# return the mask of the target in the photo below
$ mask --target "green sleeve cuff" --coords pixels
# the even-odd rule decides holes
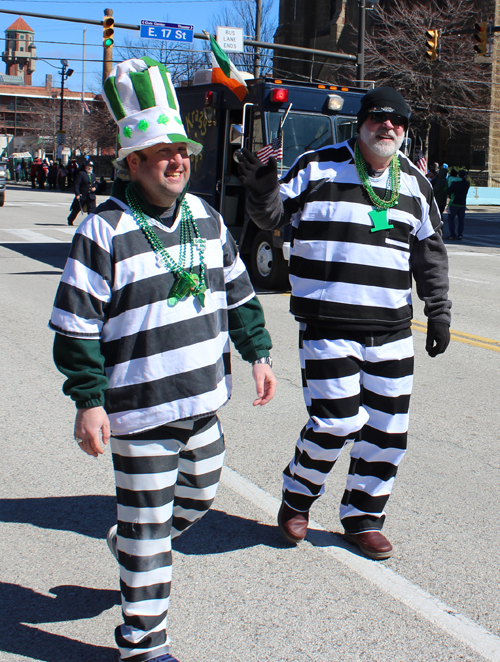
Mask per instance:
[[[262,357],[268,356],[272,347],[272,343],[270,335],[265,326],[265,321],[264,312],[258,299],[256,296],[241,306],[228,310],[229,335],[235,347],[245,361],[252,362]]]
[[[105,362],[102,354],[99,340],[74,338],[55,333],[53,355],[55,364],[59,371],[67,378],[63,385],[64,394],[70,396],[78,408],[88,408],[104,405],[105,392],[109,385],[109,381],[105,374]]]
[[[95,399],[89,400],[85,402],[83,401],[76,401],[76,409],[87,409],[97,407],[104,406],[105,402],[104,394],[102,397]]]

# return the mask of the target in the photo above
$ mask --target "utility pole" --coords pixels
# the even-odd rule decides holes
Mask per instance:
[[[260,42],[261,36],[262,7],[262,0],[256,0],[256,14],[255,37],[255,41]],[[260,75],[260,48],[256,47],[254,55],[254,78],[258,79]]]
[[[63,130],[63,115],[64,93],[64,81],[73,74],[74,70],[68,67],[68,62],[65,58],[60,60],[62,67],[60,72],[61,78],[60,107],[60,115],[59,128],[57,140],[58,150],[58,158],[60,159],[62,155],[62,148],[65,143],[65,133]]]
[[[364,47],[366,18],[366,5],[365,0],[358,0],[359,6],[358,31],[357,63],[357,79],[360,86],[363,86],[365,75],[365,51]]]
[[[85,101],[85,56],[86,34],[86,29],[84,29],[83,32],[83,47],[82,66],[83,64],[82,71],[82,105]]]
[[[68,60],[61,60],[62,69],[60,73],[61,73],[61,82],[60,105],[60,121],[59,130],[61,134],[63,131],[63,111],[64,89],[65,73],[68,66]]]

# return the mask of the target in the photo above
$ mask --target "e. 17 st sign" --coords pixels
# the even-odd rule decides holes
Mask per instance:
[[[166,40],[189,43],[193,42],[194,34],[194,26],[178,24],[173,24],[156,21],[145,20],[141,20],[140,31],[140,37],[154,39]]]

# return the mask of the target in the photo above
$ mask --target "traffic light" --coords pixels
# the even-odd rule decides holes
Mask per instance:
[[[438,48],[439,30],[427,30],[426,33],[427,38],[426,45],[428,49],[424,56],[432,61],[438,60]]]
[[[113,46],[114,40],[114,18],[110,16],[105,16],[103,20],[103,44],[104,48],[109,48]]]
[[[476,43],[474,46],[474,51],[479,54],[485,56],[487,47],[487,22],[485,21],[480,23],[476,23],[474,27],[475,31],[473,38]]]

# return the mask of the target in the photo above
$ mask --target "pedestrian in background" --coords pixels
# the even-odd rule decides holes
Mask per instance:
[[[448,215],[449,239],[455,239],[462,240],[464,230],[466,207],[466,200],[470,184],[467,179],[467,170],[458,171],[459,181],[453,181],[449,187],[450,199]],[[457,234],[455,232],[455,218],[457,218],[458,225]]]
[[[40,163],[40,159],[36,158],[31,165],[30,173],[31,187],[33,189],[35,189],[37,180],[38,167]]]
[[[68,225],[73,225],[74,221],[80,212],[85,212],[90,215],[94,210],[96,206],[96,195],[97,183],[96,178],[93,172],[93,162],[87,161],[83,169],[77,173],[74,182],[74,187],[75,197],[70,208],[70,213],[67,220]]]
[[[45,187],[45,183],[47,179],[48,169],[49,169],[48,164],[45,159],[38,164],[37,170],[37,180],[39,188],[42,189]]]
[[[64,191],[66,182],[67,172],[67,171],[65,167],[62,163],[63,162],[59,162],[58,166],[57,177],[57,186],[58,190],[63,191]]]
[[[49,166],[47,178],[48,185],[50,190],[55,190],[57,186],[57,176],[58,168],[57,164],[52,160],[49,161]]]
[[[254,405],[264,405],[272,399],[276,384],[269,355],[271,344],[261,308],[235,244],[220,215],[202,199],[188,193],[191,154],[197,155],[203,147],[187,137],[179,112],[175,89],[165,66],[147,57],[120,63],[105,82],[103,96],[119,127],[120,145],[118,166],[131,181],[117,177],[110,198],[78,227],[56,297],[50,325],[55,331],[54,356],[57,366],[68,378],[63,388],[76,402],[75,438],[85,452],[97,458],[110,436],[117,489],[118,523],[108,534],[108,544],[120,563],[123,621],[115,633],[121,660],[129,662],[178,662],[170,653],[166,630],[172,563],[171,538],[178,536],[204,515],[214,500],[223,463],[224,439],[216,411],[228,401],[231,389],[229,338],[251,367],[257,393]]]
[[[72,187],[74,183],[74,179],[79,170],[77,162],[72,158],[69,162],[67,168],[67,184],[68,188]]]
[[[448,175],[448,169],[443,167],[439,169],[437,177],[434,181],[433,188],[436,201],[442,219],[444,212],[446,206],[448,195],[448,183],[447,179]]]
[[[372,559],[385,559],[392,555],[392,545],[381,532],[386,516],[385,509],[400,464],[406,452],[410,396],[413,382],[412,279],[428,316],[426,351],[433,358],[448,347],[451,303],[448,299],[448,260],[441,234],[441,220],[430,183],[400,150],[411,111],[402,96],[389,86],[372,89],[363,97],[358,115],[358,137],[301,155],[279,184],[275,159],[265,166],[247,148],[238,152],[241,181],[248,188],[248,213],[260,229],[273,230],[291,222],[293,240],[290,260],[291,312],[299,322],[299,346],[304,397],[309,417],[298,438],[293,458],[283,472],[283,500],[278,516],[278,525],[285,539],[296,544],[306,537],[310,508],[324,491],[324,484],[343,448],[353,440],[349,473],[340,508],[340,517],[346,538]]]

